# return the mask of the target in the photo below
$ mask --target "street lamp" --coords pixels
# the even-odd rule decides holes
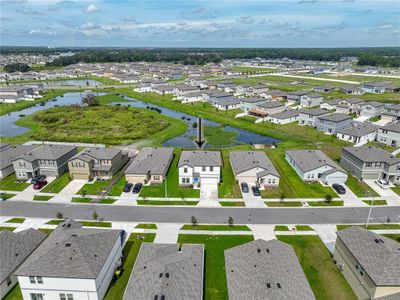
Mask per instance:
[[[364,193],[368,196],[372,196],[372,200],[368,215],[366,224],[366,228],[368,227],[370,218],[374,204],[374,198],[375,198],[373,194],[369,191],[368,190]]]

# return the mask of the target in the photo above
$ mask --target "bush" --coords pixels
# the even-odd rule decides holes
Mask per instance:
[[[332,201],[332,196],[329,194],[328,193],[325,197],[326,202],[329,203]]]

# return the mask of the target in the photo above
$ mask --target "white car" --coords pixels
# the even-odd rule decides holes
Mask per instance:
[[[376,180],[375,183],[379,186],[384,189],[388,189],[389,187],[389,186],[388,182],[387,182],[382,179],[378,179],[380,180]]]

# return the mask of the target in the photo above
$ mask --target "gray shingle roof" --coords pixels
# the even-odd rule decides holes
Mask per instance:
[[[6,149],[0,152],[0,169],[6,168],[6,167],[10,166],[15,159],[29,152],[38,147],[37,145],[17,145]]]
[[[17,275],[26,276],[60,277],[63,278],[78,278],[95,279],[109,256],[113,247],[120,237],[121,230],[99,229],[90,229],[82,228],[82,224],[69,220],[60,224],[20,267],[16,272]]]
[[[220,105],[224,106],[222,105],[228,105],[226,106],[232,105],[236,105],[240,104],[240,100],[235,98],[230,98],[232,99],[228,99],[222,100],[217,102],[216,104]]]
[[[319,150],[287,150],[286,153],[292,158],[295,163],[303,172],[307,172],[323,166],[328,165],[333,168],[346,173],[341,167],[330,158],[326,154]]]
[[[85,155],[101,160],[110,160],[120,153],[121,149],[113,147],[109,147],[111,148],[89,148],[85,149],[81,152],[80,153],[81,155]]]
[[[15,271],[18,266],[34,251],[47,236],[45,233],[38,231],[34,229],[29,229],[15,233],[8,230],[4,230],[0,231],[0,284]]]
[[[384,106],[384,103],[375,101],[368,101],[363,104],[362,105],[362,106],[366,106],[369,105],[376,108]]]
[[[347,147],[343,148],[344,151],[349,153],[361,160],[361,161],[366,162],[384,162],[390,165],[400,163],[400,159],[388,152],[380,148],[378,148],[371,146],[363,146],[359,147]]]
[[[276,240],[265,241],[260,239],[242,245],[225,250],[225,265],[229,297],[230,300],[256,299],[295,299],[310,300],[315,298],[294,251],[292,246]]]
[[[374,233],[358,226],[353,226],[337,232],[338,237],[359,263],[376,285],[393,286],[400,286],[400,244],[393,240]]]
[[[263,98],[255,97],[251,97],[249,98],[241,98],[240,101],[244,103],[252,103],[265,102],[267,101]]]
[[[125,174],[147,174],[149,173],[155,175],[165,175],[169,167],[171,160],[173,156],[173,148],[144,147],[128,167],[125,172]]]
[[[269,117],[280,119],[285,119],[298,116],[299,114],[300,113],[296,110],[288,110],[286,111],[274,114],[269,115]]]
[[[267,109],[272,108],[283,107],[285,106],[284,103],[283,103],[279,101],[273,101],[271,102],[264,103],[258,104],[257,103],[257,107],[265,108]]]
[[[219,151],[218,151],[193,150],[195,151],[182,151],[181,154],[178,164],[178,168],[179,167],[186,165],[191,167],[200,166],[213,166],[220,167],[222,164],[221,155]]]
[[[316,108],[314,109],[303,109],[299,110],[299,113],[302,114],[314,116],[318,116],[328,114],[328,111],[324,110],[320,108]]]
[[[318,119],[324,120],[337,123],[338,122],[339,122],[351,119],[351,116],[345,114],[337,113],[333,113],[335,114],[325,115],[318,117]]]
[[[204,253],[204,246],[199,244],[183,244],[179,251],[179,244],[163,244],[143,243],[123,297],[124,300],[130,300],[155,299],[156,294],[160,300],[163,294],[165,299],[184,300],[201,300],[203,292],[203,275]]]
[[[26,154],[19,157],[20,158],[31,162],[40,159],[56,160],[60,158],[70,152],[77,149],[77,147],[75,146],[63,145],[55,145],[49,144],[51,145],[43,145],[33,150]]]
[[[230,160],[234,174],[237,175],[241,173],[257,167],[263,169],[258,172],[264,171],[263,176],[267,174],[271,174],[280,177],[278,172],[272,163],[264,152],[258,151],[231,151],[230,154]]]
[[[337,133],[348,135],[357,137],[361,137],[371,133],[377,131],[378,128],[380,128],[379,126],[369,123],[357,123],[359,124],[355,124],[351,127],[342,129]]]
[[[390,123],[386,125],[382,128],[382,129],[394,132],[398,132],[399,134],[400,130],[400,123]]]

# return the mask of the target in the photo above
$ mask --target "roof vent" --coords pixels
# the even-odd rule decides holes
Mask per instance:
[[[261,251],[261,249],[257,249],[257,253],[260,253]]]
[[[268,289],[272,287],[271,286],[270,283],[268,283],[266,284]]]
[[[144,270],[145,269],[148,267],[144,266]]]
[[[267,247],[266,252],[269,253],[270,253],[269,249]]]
[[[71,245],[71,243],[67,243],[66,242],[65,247],[70,247]]]
[[[18,253],[15,253],[16,258],[18,255]]]
[[[159,276],[159,278],[162,278],[163,277],[163,273],[160,273]]]
[[[280,288],[281,288],[281,287],[280,283],[277,283],[277,287]]]

